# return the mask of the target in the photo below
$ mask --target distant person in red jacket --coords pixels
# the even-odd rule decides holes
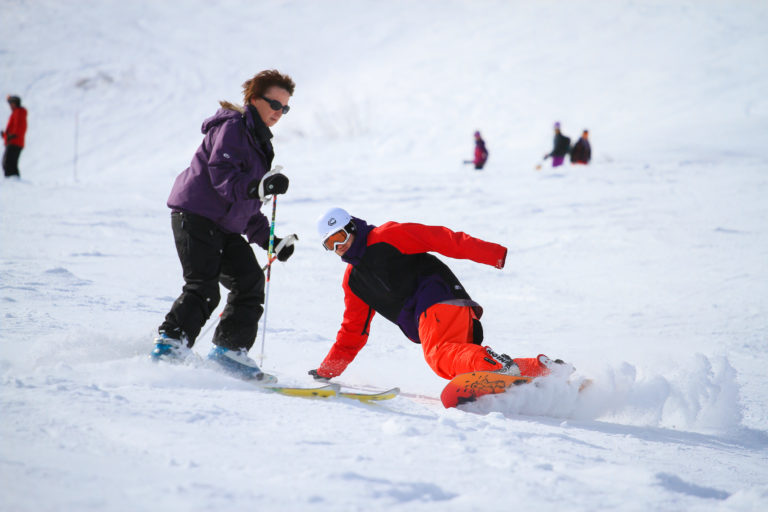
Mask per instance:
[[[588,130],[585,129],[579,139],[574,146],[571,152],[571,164],[588,164],[591,158],[591,150],[590,143],[588,139]]]
[[[24,146],[24,142],[27,125],[27,110],[21,106],[21,100],[19,96],[9,95],[7,100],[11,109],[11,115],[8,121],[5,131],[2,132],[5,148],[2,161],[5,177],[20,177],[18,166],[18,161],[22,150]]]
[[[441,227],[410,223],[389,222],[377,227],[351,215],[341,208],[332,208],[318,220],[318,229],[325,250],[335,252],[348,265],[343,280],[345,310],[342,323],[334,344],[320,366],[309,373],[319,380],[326,380],[340,375],[367,342],[371,321],[376,312],[396,324],[408,339],[421,344],[425,360],[436,374],[449,380],[459,374],[477,371],[487,371],[535,377],[548,374],[553,362],[544,355],[534,358],[512,358],[481,345],[483,334],[480,322],[482,307],[471,299],[458,279],[444,263],[429,252],[437,252],[447,257],[470,260],[500,269],[504,267],[507,251],[505,247]]]
[[[479,131],[474,132],[475,144],[475,149],[474,158],[473,162],[476,170],[481,170],[484,166],[487,160],[488,156],[488,152],[484,141]]]

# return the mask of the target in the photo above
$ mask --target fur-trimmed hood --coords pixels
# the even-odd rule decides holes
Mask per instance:
[[[219,102],[220,106],[224,109],[235,111],[240,113],[241,114],[245,114],[245,107],[240,105],[236,105],[228,101],[224,100],[223,100]]]
[[[212,128],[230,120],[243,118],[245,115],[245,108],[228,102],[223,101],[219,103],[222,107],[218,109],[214,115],[204,120],[201,127],[201,132],[206,135]]]
[[[205,120],[202,125],[201,130],[203,134],[207,134],[213,127],[232,119],[244,119],[249,133],[258,144],[267,144],[269,140],[273,137],[271,130],[265,125],[255,107],[251,105],[240,106],[227,101],[219,101],[221,107],[213,116]],[[267,152],[272,151],[270,146]]]

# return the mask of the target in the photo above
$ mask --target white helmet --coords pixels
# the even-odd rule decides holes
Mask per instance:
[[[351,221],[351,217],[348,212],[341,208],[336,207],[329,210],[320,217],[317,222],[317,230],[322,240],[324,240],[333,233],[343,228]]]

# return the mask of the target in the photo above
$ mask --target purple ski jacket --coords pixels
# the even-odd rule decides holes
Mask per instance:
[[[205,120],[202,125],[203,141],[195,153],[189,167],[178,175],[166,204],[173,210],[199,215],[209,219],[225,232],[245,235],[250,243],[265,245],[269,236],[269,221],[261,211],[261,201],[247,197],[247,185],[254,180],[261,180],[271,166],[274,152],[270,141],[272,134],[255,109],[249,106],[242,112],[232,109],[237,107],[221,108],[211,117]]]

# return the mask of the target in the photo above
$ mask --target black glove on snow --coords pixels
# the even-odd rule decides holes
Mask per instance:
[[[319,375],[318,376],[317,369],[313,369],[308,372],[308,374],[312,376],[314,380],[324,382],[329,382],[330,379]]]
[[[250,182],[247,189],[247,193],[250,198],[260,198],[259,190],[263,180],[263,190],[265,196],[272,195],[284,194],[288,191],[289,181],[288,177],[283,174],[278,173],[267,177],[260,181],[258,180],[254,180]]]

